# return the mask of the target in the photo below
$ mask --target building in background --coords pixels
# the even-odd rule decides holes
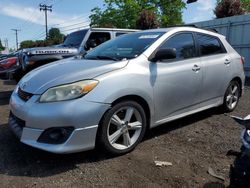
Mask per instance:
[[[193,23],[199,27],[209,29],[216,29],[219,33],[224,35],[232,46],[238,51],[238,53],[242,55],[245,59],[245,63],[244,67],[245,73],[247,77],[250,77],[250,14],[245,14],[247,15],[243,15],[217,19],[195,23]]]

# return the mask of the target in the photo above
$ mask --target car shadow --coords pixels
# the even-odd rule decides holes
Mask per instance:
[[[9,91],[1,91],[0,94],[0,100],[3,100],[8,99],[6,100],[10,99],[10,97],[13,91],[11,90]]]
[[[245,86],[250,87],[250,77],[246,77],[245,84]]]
[[[243,188],[250,187],[250,157],[248,156],[246,156],[238,155],[235,160],[233,164],[230,168],[230,184],[229,188]]]
[[[12,93],[12,91],[3,91],[1,92],[0,93],[0,106],[3,105],[8,105],[9,103],[10,97]]]
[[[180,128],[192,125],[192,124],[200,121],[217,114],[222,114],[222,112],[220,108],[212,108],[207,110],[188,116],[177,120],[171,121],[173,122],[166,123],[155,128],[154,128],[147,132],[147,134],[144,139],[144,140],[151,139],[158,136],[169,133],[170,132],[177,129],[181,129]]]
[[[78,164],[87,163],[91,163],[99,161],[103,161],[111,157],[102,153],[104,152],[98,152],[98,150],[93,150],[91,151],[72,154],[66,154],[62,155],[49,153],[30,147],[21,143],[8,128],[7,124],[3,124],[5,125],[0,125],[0,174],[3,174],[13,176],[41,177],[46,177],[50,176],[74,169],[76,169]]]
[[[113,157],[110,156],[97,149],[90,151],[72,154],[67,154],[63,155],[53,154],[36,149],[25,145],[19,142],[18,140],[7,127],[7,123],[0,126],[0,174],[15,176],[40,177],[46,177],[50,176],[74,169],[78,168],[79,164],[87,163],[92,163],[100,161],[104,161]],[[216,109],[211,109],[170,123],[166,126],[160,126],[151,130],[146,136],[144,140],[152,139],[157,136],[165,134],[179,128],[191,125],[191,124],[209,117],[220,112]]]

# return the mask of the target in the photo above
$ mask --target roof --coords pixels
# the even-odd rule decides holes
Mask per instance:
[[[167,32],[171,31],[176,30],[176,32],[184,31],[197,32],[203,33],[219,37],[224,37],[224,36],[220,34],[210,30],[202,29],[196,27],[184,26],[176,26],[174,27],[160,28],[156,29],[152,29],[141,31],[142,32]]]
[[[139,31],[141,30],[132,29],[128,29],[114,28],[91,28],[91,30],[98,30],[113,31],[119,31],[134,32]]]

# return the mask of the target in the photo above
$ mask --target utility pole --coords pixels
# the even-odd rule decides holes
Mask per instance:
[[[47,18],[47,11],[53,12],[52,11],[52,5],[49,6],[45,4],[39,4],[40,10],[40,11],[44,11],[45,13],[45,20],[46,34],[46,40],[48,37],[48,33]]]
[[[18,32],[22,30],[16,29],[10,29],[13,30],[15,32],[16,38],[16,50],[18,50]]]
[[[5,48],[8,50],[9,49],[8,44],[8,39],[6,37],[4,41],[5,45]]]

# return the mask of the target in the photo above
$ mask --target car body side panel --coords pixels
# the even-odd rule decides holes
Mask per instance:
[[[241,61],[241,57],[229,44],[224,37],[220,39],[221,40],[228,52],[229,57],[230,55],[231,65],[231,73],[232,79],[237,77],[241,79],[242,87],[242,89],[244,89],[245,77],[244,70],[244,66]]]
[[[232,78],[231,77],[231,67],[233,67],[229,64],[230,65],[223,64],[227,61],[226,60],[230,61],[230,57],[225,53],[221,54],[213,55],[202,57],[201,56],[201,60],[203,65],[203,79],[201,91],[202,91],[201,96],[201,101],[204,102],[209,102],[207,101],[212,100],[219,97],[223,97],[225,93],[227,87]]]
[[[154,112],[153,93],[153,89],[152,78],[150,77],[150,73],[149,64],[145,56],[140,56],[140,57],[130,61],[127,66],[121,69],[104,74],[94,78],[100,81],[96,88],[83,98],[88,101],[112,104],[116,100],[122,97],[130,95],[138,96],[142,98],[147,102],[150,109],[152,124],[154,121]]]
[[[200,57],[183,60],[170,62],[163,62],[151,63],[151,74],[153,74],[154,95],[155,107],[158,121],[167,117],[177,115],[181,112],[189,111],[191,107],[200,103],[200,96],[202,81],[202,71],[200,70],[197,71],[191,70],[196,66],[200,67]]]

